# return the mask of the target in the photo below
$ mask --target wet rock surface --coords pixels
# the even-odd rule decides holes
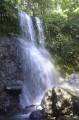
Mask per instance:
[[[42,110],[36,110],[32,112],[29,117],[29,120],[37,120],[44,119],[45,118],[44,114]]]
[[[0,38],[0,81],[3,80],[3,81],[8,80],[19,80],[17,79],[22,80],[21,77],[22,79],[22,75],[21,64],[22,63],[21,56],[21,51],[19,42],[17,38]]]
[[[0,112],[1,114],[6,113],[13,110],[19,103],[19,95],[21,92],[22,88],[21,81],[18,80],[23,80],[22,70],[22,66],[21,51],[20,44],[18,40],[18,38],[14,37],[15,38],[11,38],[5,37],[7,38],[0,38]],[[17,93],[18,97],[17,98],[15,97]],[[10,95],[13,94],[14,94],[14,96]]]
[[[78,93],[77,95],[74,91],[73,93],[70,89],[65,89],[59,86],[58,86],[54,88],[53,89],[48,91],[45,95],[42,101],[42,103],[41,103],[45,113],[49,116],[59,118],[61,116],[67,115],[70,116],[79,115],[79,105],[78,107],[79,103],[79,98]]]

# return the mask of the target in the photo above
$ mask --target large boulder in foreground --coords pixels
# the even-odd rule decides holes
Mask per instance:
[[[42,103],[41,103],[45,113],[49,115],[47,116],[56,117],[67,115],[71,116],[75,115],[79,115],[79,98],[78,93],[77,95],[74,91],[73,93],[70,89],[65,89],[61,87],[58,86],[54,88],[53,89],[48,91],[44,96],[43,101],[42,99]]]

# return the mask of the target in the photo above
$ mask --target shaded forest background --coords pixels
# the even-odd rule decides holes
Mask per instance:
[[[55,60],[55,64],[57,68],[64,76],[68,76],[69,74],[74,73],[74,72],[79,73],[79,0],[2,0],[4,1],[0,1],[0,36],[10,36],[8,37],[14,36],[18,36],[19,32],[18,31],[18,19],[16,15],[17,8],[18,9],[25,11],[28,14],[32,16],[36,16],[42,19],[44,27],[45,34],[46,38],[45,36],[46,42],[45,40],[45,45],[48,49],[50,52],[52,56],[52,61],[53,59]]]

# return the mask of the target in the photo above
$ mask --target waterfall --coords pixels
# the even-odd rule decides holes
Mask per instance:
[[[39,18],[35,17],[37,27],[38,33],[38,38],[37,36],[39,43],[39,44],[44,45],[44,41],[45,43],[44,39],[45,41],[44,33],[42,25],[42,22]]]
[[[30,41],[32,42],[36,41],[34,30],[34,29],[31,17],[30,17],[22,11],[18,11],[18,15],[19,17],[21,30],[20,33],[21,36],[19,36],[23,39],[27,39],[25,40]]]
[[[24,107],[31,105],[35,105],[40,104],[41,101],[46,90],[53,87],[57,84],[58,80],[58,73],[55,68],[51,61],[50,55],[49,54],[44,47],[41,46],[42,42],[44,45],[44,36],[43,32],[42,23],[40,19],[38,18],[34,18],[36,23],[37,29],[37,33],[36,30],[35,31],[34,26],[32,18],[23,12],[21,11],[19,11],[19,18],[21,29],[21,35],[20,39],[19,39],[22,50],[22,61],[23,59],[22,65],[24,81],[23,89],[22,93],[20,97],[20,102],[23,108]],[[37,44],[37,39],[39,39],[39,44]]]

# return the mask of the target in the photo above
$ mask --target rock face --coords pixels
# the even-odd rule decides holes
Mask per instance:
[[[3,80],[3,81],[6,80],[16,80],[14,79],[19,80],[17,79],[21,80],[20,79],[22,80],[22,76],[21,63],[22,62],[21,59],[21,54],[20,50],[21,52],[20,45],[17,38],[0,38],[0,81]]]
[[[14,97],[13,99],[12,96],[8,93],[15,91],[15,88],[12,88],[11,83],[14,87],[13,82],[14,80],[16,84],[16,81],[21,80],[23,80],[22,69],[22,63],[21,54],[21,50],[19,42],[17,38],[0,38],[0,113],[2,112],[6,112],[11,107],[12,110],[13,106],[16,106],[16,101],[17,100],[13,101]],[[20,85],[19,87],[19,93],[21,92]],[[8,84],[10,81],[10,85]],[[6,88],[5,86],[6,83]],[[16,91],[18,91],[17,89]],[[18,98],[17,99],[18,101]]]
[[[79,113],[79,105],[78,107],[79,103],[79,96],[76,96],[76,93],[75,93],[68,89],[65,89],[61,87],[57,86],[58,87],[53,88],[53,90],[49,90],[45,95],[42,101],[42,103],[41,103],[45,113],[51,116],[58,117],[62,115],[66,115],[73,116],[74,114],[78,115]]]
[[[15,109],[19,107],[20,100],[19,95],[21,94],[23,82],[22,81],[18,81],[14,80],[13,81],[9,81],[5,84],[4,89],[0,95],[0,113],[9,113],[10,111],[10,113]]]

